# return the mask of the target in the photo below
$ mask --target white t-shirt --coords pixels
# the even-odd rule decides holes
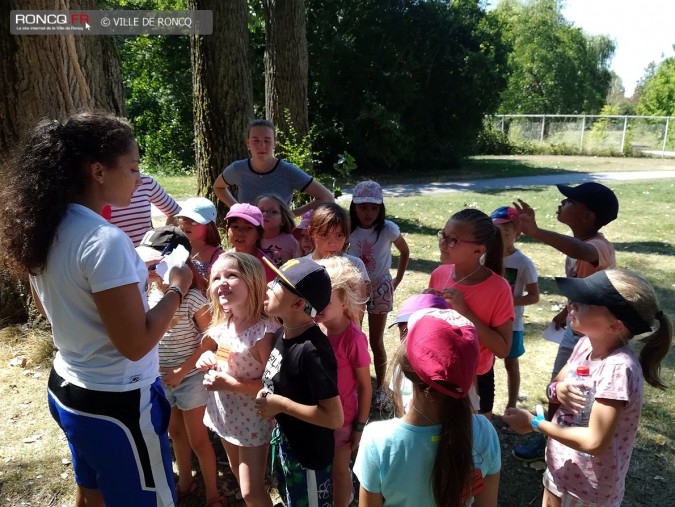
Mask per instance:
[[[135,283],[147,312],[147,268],[136,252],[128,236],[92,210],[77,204],[70,204],[58,229],[48,255],[45,270],[39,275],[30,278],[51,324],[54,342],[58,350],[54,363],[55,370],[61,377],[78,386],[94,390],[122,392],[149,385],[158,378],[158,356],[156,347],[140,360],[132,361],[124,357],[113,345],[102,323],[92,294]]]
[[[350,239],[349,254],[356,257],[360,258],[366,268],[371,280],[375,281],[388,274],[391,267],[391,245],[400,235],[399,227],[394,223],[386,219],[383,228],[380,232],[379,237],[374,228],[366,229],[358,227],[350,234]]]
[[[520,250],[516,249],[514,253],[504,257],[504,277],[508,282],[511,287],[514,298],[522,296],[527,285],[538,282],[538,275],[535,267],[531,260],[524,254]],[[524,323],[523,319],[525,306],[514,306],[515,315],[515,319],[513,323],[513,331],[524,331]]]

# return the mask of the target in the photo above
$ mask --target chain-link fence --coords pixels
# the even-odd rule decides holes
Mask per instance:
[[[599,154],[608,153],[636,154],[641,153],[664,156],[675,156],[675,125],[670,126],[675,118],[662,116],[579,115],[505,115],[493,115],[488,119],[493,129],[502,131],[511,143],[538,145],[551,148],[555,151]]]

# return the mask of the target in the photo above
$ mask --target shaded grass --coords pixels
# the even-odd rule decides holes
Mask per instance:
[[[42,352],[45,340],[33,335],[25,335],[20,328],[0,329],[0,397],[4,405],[0,423],[0,496],[2,505],[72,505],[73,483],[71,467],[60,460],[69,458],[68,448],[46,407],[45,389],[50,353]],[[675,217],[672,200],[675,183],[671,179],[655,182],[631,182],[611,184],[619,198],[621,209],[618,221],[606,227],[606,234],[617,246],[618,265],[636,270],[653,283],[666,313],[675,316],[675,263],[672,233],[675,228]],[[561,197],[553,186],[504,191],[452,193],[387,199],[388,217],[399,225],[412,250],[410,267],[396,294],[395,311],[405,298],[426,288],[431,270],[438,266],[438,253],[435,235],[451,214],[465,207],[477,207],[487,212],[521,197],[535,207],[540,226],[565,233],[567,229],[555,219],[555,211]],[[675,493],[675,455],[673,449],[675,438],[675,393],[672,388],[664,392],[646,386],[642,418],[626,483],[625,506],[669,506]],[[544,387],[548,383],[556,346],[541,339],[542,331],[565,299],[557,294],[553,277],[564,274],[564,256],[550,248],[523,237],[517,244],[534,262],[540,274],[541,301],[526,309],[526,354],[521,358],[522,390],[529,398],[521,405],[531,410],[536,403],[545,402]],[[540,505],[541,472],[522,465],[509,455],[512,447],[527,441],[527,437],[505,435],[500,432],[503,465],[499,504],[505,506]],[[496,378],[495,424],[498,428],[506,401],[506,376],[502,361],[497,361]],[[675,355],[672,351],[663,363],[662,376],[670,386],[675,378]],[[385,345],[391,358],[399,343],[398,332],[393,327],[385,333]],[[28,354],[31,359],[26,369],[7,366],[9,359],[19,354]],[[203,504],[203,497],[197,496],[181,504],[189,507]],[[21,440],[42,433],[42,438],[28,445]],[[42,375],[24,374],[27,369]],[[242,505],[229,496],[232,505]]]

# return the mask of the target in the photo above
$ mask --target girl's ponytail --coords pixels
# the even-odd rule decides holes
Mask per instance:
[[[663,382],[660,377],[661,362],[670,350],[672,341],[673,329],[671,320],[663,311],[659,310],[655,315],[655,319],[659,324],[657,329],[651,334],[640,340],[643,345],[639,359],[642,368],[645,381],[654,387],[661,389],[665,389],[667,387]]]

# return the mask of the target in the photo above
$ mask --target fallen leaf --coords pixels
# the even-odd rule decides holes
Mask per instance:
[[[14,358],[13,358],[9,361],[9,365],[12,366],[25,367],[27,363],[27,357],[25,356],[18,356]]]
[[[66,472],[65,472],[61,474],[60,473],[60,477],[63,479],[67,479],[69,474]]]
[[[656,477],[655,475],[653,479],[657,481],[662,481],[666,480],[662,477],[658,475]]]
[[[662,446],[666,444],[667,440],[665,436],[660,434],[657,434],[654,440],[657,444]]]

